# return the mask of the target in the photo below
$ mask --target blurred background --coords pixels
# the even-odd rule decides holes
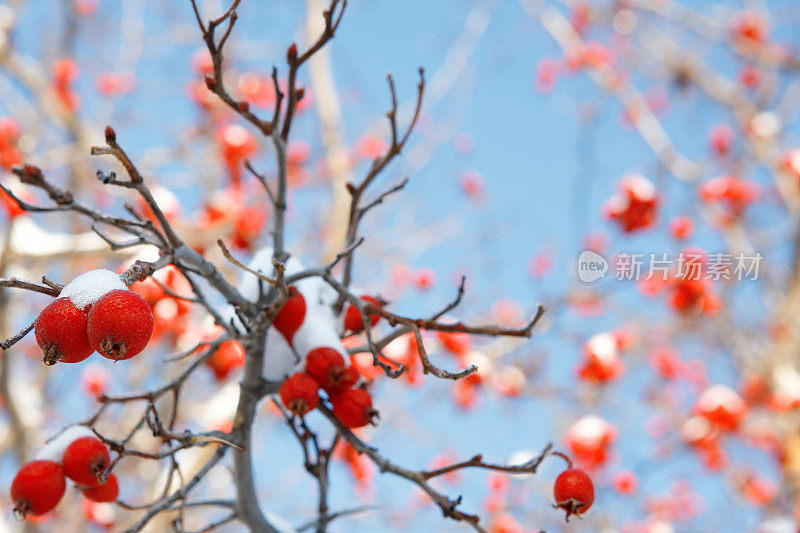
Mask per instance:
[[[797,532],[800,421],[798,221],[800,190],[798,15],[796,1],[762,0],[350,1],[336,37],[299,77],[305,92],[287,149],[289,176],[287,247],[307,265],[324,265],[338,250],[344,183],[361,178],[389,141],[387,72],[396,83],[401,125],[412,116],[419,66],[426,69],[427,86],[421,118],[404,152],[380,178],[381,189],[409,176],[409,183],[364,220],[354,285],[390,301],[390,310],[408,316],[427,316],[453,300],[462,274],[467,277],[465,298],[452,317],[469,322],[524,326],[541,302],[549,310],[530,340],[434,335],[425,338],[429,354],[444,369],[478,364],[478,376],[455,383],[422,375],[411,338],[401,337],[386,349],[411,371],[396,381],[369,371],[382,422],[361,435],[398,463],[418,470],[482,454],[493,462],[523,463],[551,442],[594,475],[597,501],[583,519],[566,522],[552,506],[552,485],[564,462],[549,458],[535,476],[510,476],[470,469],[436,480],[436,486],[455,496],[493,533],[548,531],[655,533],[707,531]],[[234,281],[240,274],[214,245],[221,237],[242,261],[270,242],[270,203],[260,184],[242,167],[246,158],[269,177],[275,175],[273,147],[205,87],[211,64],[188,1],[43,0],[0,3],[0,162],[3,184],[38,206],[49,200],[18,182],[8,169],[26,161],[83,201],[119,215],[134,197],[96,181],[96,171],[116,169],[110,158],[89,157],[109,123],[181,235]],[[157,333],[144,355],[122,365],[94,356],[81,364],[44,367],[32,335],[0,356],[0,478],[6,488],[19,465],[66,425],[88,420],[97,410],[96,396],[153,388],[179,370],[161,360],[209,335],[211,322],[200,309],[164,294],[152,302]],[[113,253],[84,221],[68,213],[25,214],[3,194],[1,277],[48,278],[65,283],[81,272],[100,267],[118,271],[154,255],[146,246]],[[316,0],[242,1],[226,51],[224,68],[230,92],[266,117],[275,106],[272,65],[284,84],[286,47],[316,33],[324,4]],[[468,526],[441,518],[441,511],[408,481],[381,474],[368,459],[340,444],[330,473],[331,509],[366,508],[330,523],[329,531],[458,531]],[[316,482],[305,472],[301,448],[273,403],[261,403],[254,438],[255,474],[261,506],[299,530],[316,517]],[[157,492],[165,464],[128,457],[117,466],[123,505],[89,503],[71,490],[55,512],[24,527],[34,531],[123,531]],[[712,254],[761,256],[757,279],[687,280],[673,263],[666,278],[622,279],[614,279],[621,254],[677,255],[687,249],[703,255],[706,267]],[[234,360],[195,372],[182,394],[177,425],[194,430],[229,427],[236,405],[240,364]],[[0,329],[5,339],[30,324],[49,297],[5,288],[0,295]],[[579,281],[575,263],[582,250],[593,250],[609,261],[609,273],[593,284]],[[206,497],[231,496],[231,472],[220,467],[198,489]],[[2,489],[0,531],[22,530]],[[214,520],[214,510],[196,509],[185,520],[196,529]],[[110,434],[124,434],[129,411],[99,425]],[[225,12],[225,2],[200,2],[206,19]],[[189,470],[209,452],[199,449],[178,457]],[[160,280],[181,295],[189,292],[173,271]],[[307,419],[328,441],[334,433],[314,412]],[[159,449],[146,430],[136,438],[142,448]],[[166,517],[149,530],[171,530]],[[219,531],[243,530],[230,523]]]

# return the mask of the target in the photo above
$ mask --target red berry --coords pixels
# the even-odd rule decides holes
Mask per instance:
[[[238,341],[230,340],[221,344],[217,350],[210,358],[206,360],[206,365],[212,369],[217,380],[222,381],[235,369],[243,366],[245,355],[244,349]]]
[[[69,298],[58,298],[47,306],[40,314],[36,321],[35,332],[37,343],[42,350],[44,355],[43,359],[45,364],[52,365],[59,361],[67,363],[76,363],[84,360],[90,356],[94,351],[90,345],[87,334],[87,313],[77,308]]]
[[[308,352],[306,359],[305,369],[308,374],[315,379],[319,386],[326,389],[330,387],[335,387],[342,377],[346,367],[345,361],[341,353],[334,349],[329,347],[319,347]]]
[[[628,495],[636,491],[638,484],[637,478],[633,472],[624,469],[616,474],[613,480],[613,485],[616,491],[621,494]]]
[[[62,463],[65,475],[80,485],[87,487],[93,487],[99,484],[99,479],[109,464],[110,460],[107,448],[101,441],[93,437],[82,437],[72,442],[66,449],[62,458]]]
[[[330,397],[337,395],[353,387],[357,382],[360,376],[360,375],[356,368],[351,366],[345,368],[329,383],[324,388]]]
[[[66,483],[62,467],[57,462],[46,460],[36,460],[22,466],[12,482],[10,492],[15,514],[23,518],[27,515],[39,516],[48,513],[58,504],[66,489]]]
[[[470,351],[471,345],[471,339],[468,334],[459,332],[437,332],[436,337],[442,345],[444,349],[453,354],[461,356],[465,355]]]
[[[556,507],[566,511],[566,517],[568,522],[570,515],[582,514],[586,512],[591,506],[594,500],[594,489],[592,480],[587,473],[580,469],[576,468],[569,468],[561,473],[556,479],[554,487],[554,495],[556,502]]]
[[[301,326],[304,320],[306,312],[306,305],[305,300],[302,294],[292,287],[289,288],[292,295],[284,304],[273,320],[272,324],[284,337],[291,346],[292,340],[295,333]]]
[[[99,484],[94,487],[82,489],[84,496],[89,500],[100,503],[116,501],[119,492],[117,479],[114,474],[109,474],[107,481],[103,484]]]
[[[104,357],[114,360],[123,360],[133,357],[142,351],[147,345],[153,332],[154,320],[151,308],[141,296],[129,290],[113,290],[101,297],[91,308],[88,319],[88,334],[90,345]]]
[[[373,418],[377,416],[377,412],[372,407],[372,401],[371,397],[367,391],[363,389],[349,389],[332,398],[333,412],[336,417],[342,424],[351,429],[365,426],[373,422]]]
[[[354,305],[349,305],[344,320],[344,326],[347,330],[355,332],[361,331],[364,326],[360,311]],[[375,298],[368,296],[361,296],[362,300],[377,307],[380,307],[380,302]],[[380,315],[376,314],[369,314],[370,327],[375,326],[380,319]]]
[[[669,227],[673,237],[678,240],[685,240],[690,237],[694,229],[694,224],[691,218],[684,216],[676,216],[670,223]]]
[[[286,379],[281,386],[279,391],[281,399],[284,405],[296,415],[303,416],[317,406],[319,400],[318,393],[318,385],[314,378],[303,372],[299,372]]]

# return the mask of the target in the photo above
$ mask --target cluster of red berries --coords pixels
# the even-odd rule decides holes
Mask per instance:
[[[56,507],[66,491],[66,477],[75,482],[86,498],[95,502],[107,502],[116,501],[118,494],[118,483],[114,474],[105,474],[110,462],[108,450],[104,443],[94,437],[88,429],[81,428],[69,430],[43,448],[39,455],[41,458],[23,465],[17,473],[11,485],[10,492],[15,514],[21,518],[44,515]]]
[[[319,347],[310,351],[306,356],[305,372],[298,372],[286,379],[280,389],[281,400],[288,409],[298,416],[303,416],[319,404],[319,389],[323,389],[331,401],[333,413],[342,424],[351,429],[365,426],[373,422],[378,412],[373,408],[371,395],[364,388],[354,388],[360,376],[354,367],[346,365],[344,358],[337,350],[329,347]]]
[[[141,296],[128,290],[116,274],[101,269],[80,276],[62,290],[61,296],[46,307],[38,316],[35,327],[35,338],[43,352],[45,364],[51,365],[57,362],[75,363],[85,360],[95,351],[112,360],[128,359],[140,353],[147,345],[152,334],[154,321],[151,308]],[[91,286],[87,285],[101,279],[113,282]]]
[[[305,358],[305,371],[296,373],[286,379],[280,389],[280,396],[285,406],[296,415],[302,416],[315,408],[319,402],[319,390],[323,388],[331,402],[334,414],[340,422],[349,428],[356,428],[368,425],[378,415],[372,406],[372,398],[364,388],[354,388],[359,379],[360,374],[354,367],[347,364],[341,352],[333,346],[315,346],[307,352]],[[308,309],[304,295],[294,287],[290,287],[290,296],[273,319],[272,325],[285,339],[290,346],[296,349],[303,343],[295,342],[297,333],[305,322]],[[343,324],[345,329],[352,332],[358,332],[364,329],[363,317],[357,306],[349,305],[344,313]],[[385,303],[370,296],[361,296],[362,300],[371,306],[380,307]],[[379,314],[368,314],[370,326],[376,325],[380,318]]]
[[[721,224],[726,225],[734,219],[740,218],[747,206],[757,199],[760,191],[757,183],[749,180],[743,180],[731,174],[717,177],[705,182],[700,186],[699,193],[702,201],[719,205],[724,211],[723,216],[718,217]]]
[[[605,216],[616,222],[624,232],[629,233],[653,226],[655,222],[659,203],[659,198],[652,182],[640,175],[629,175],[620,182],[617,194],[611,197],[603,206]]]

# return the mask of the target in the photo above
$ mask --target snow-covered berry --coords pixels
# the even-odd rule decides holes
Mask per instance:
[[[88,316],[88,334],[90,345],[104,357],[114,360],[124,360],[133,357],[141,352],[147,345],[153,332],[154,320],[151,308],[143,298],[136,293],[127,290],[114,290],[101,297],[93,304]]]
[[[357,332],[364,329],[364,325],[361,313],[358,308],[352,305],[349,305],[345,313],[344,322],[345,329],[353,332]],[[360,296],[363,301],[376,307],[381,305],[377,299],[370,296]],[[369,314],[370,326],[371,327],[376,325],[380,319],[380,315],[376,314]]]
[[[94,351],[90,346],[87,334],[88,317],[86,312],[78,307],[68,298],[58,298],[47,306],[38,316],[35,327],[35,335],[37,343],[42,350],[44,364],[52,365],[58,362],[75,363],[82,361],[89,357]]]
[[[303,323],[306,313],[306,303],[302,294],[293,287],[289,288],[291,295],[274,318],[272,323],[273,327],[281,333],[291,346],[294,335]]]

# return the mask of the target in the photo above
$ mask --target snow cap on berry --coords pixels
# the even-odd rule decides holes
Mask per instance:
[[[119,275],[107,269],[96,269],[84,273],[78,276],[62,289],[60,296],[68,298],[80,309],[84,308],[95,303],[101,297],[113,290],[122,289],[127,289]]]

